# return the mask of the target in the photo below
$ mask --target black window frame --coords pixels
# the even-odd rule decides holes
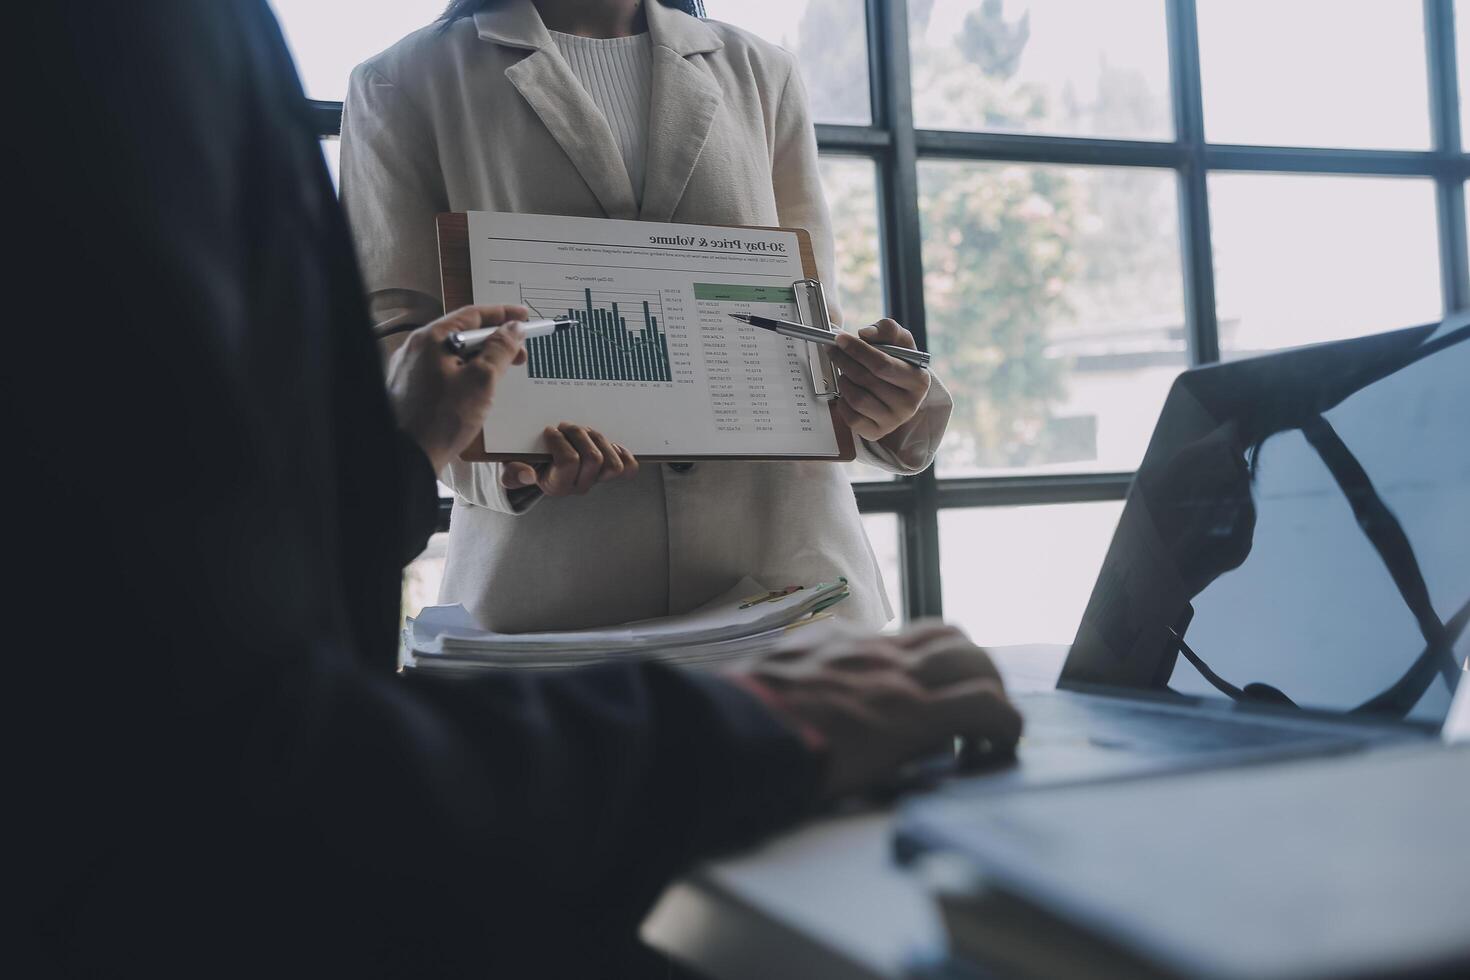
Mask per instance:
[[[995,161],[1168,169],[1177,174],[1188,364],[1207,364],[1220,359],[1207,179],[1211,172],[1427,177],[1435,182],[1442,307],[1446,314],[1470,307],[1470,264],[1467,260],[1465,181],[1470,178],[1470,159],[1461,146],[1454,0],[1423,0],[1432,140],[1430,150],[1378,150],[1210,143],[1205,139],[1196,0],[1165,0],[1171,103],[1176,137],[1170,141],[1127,140],[986,132],[923,130],[914,128],[907,0],[865,0],[872,123],[868,126],[817,124],[817,143],[823,155],[864,158],[876,164],[884,286],[890,312],[927,348],[917,173],[920,160]],[[933,470],[891,481],[853,484],[860,512],[896,514],[900,525],[904,616],[909,619],[942,615],[939,514],[945,509],[1123,500],[1133,472],[1026,475],[939,479]],[[313,102],[321,137],[339,135],[341,103]],[[447,529],[448,501],[441,513],[441,530]]]

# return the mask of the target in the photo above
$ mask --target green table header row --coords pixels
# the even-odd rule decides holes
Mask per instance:
[[[769,303],[794,303],[796,298],[792,287],[777,287],[746,285],[700,283],[695,282],[694,287],[696,299],[702,301],[715,301]]]

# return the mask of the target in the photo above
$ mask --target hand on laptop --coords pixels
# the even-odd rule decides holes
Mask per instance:
[[[525,362],[524,340],[511,322],[526,319],[530,311],[518,306],[469,306],[456,311],[411,333],[393,354],[388,367],[388,390],[400,427],[422,447],[436,473],[459,455],[482,430],[497,380],[510,365]],[[444,347],[449,333],[503,324],[508,325],[490,338],[473,357],[463,358]]]
[[[826,757],[823,797],[833,799],[877,786],[905,762],[949,749],[955,736],[983,739],[1000,746],[1013,746],[1021,735],[1022,718],[1006,697],[1002,680],[988,656],[954,627],[934,622],[917,624],[894,636],[835,636],[812,647],[776,654],[759,663],[742,680],[754,683],[779,714],[791,721]]]

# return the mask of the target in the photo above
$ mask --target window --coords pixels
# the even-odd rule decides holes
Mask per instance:
[[[1457,1],[1453,8],[1454,34],[1454,47],[1459,63],[1459,110],[1461,146],[1466,146],[1467,135],[1470,135],[1470,98],[1466,94],[1470,89],[1470,63],[1466,63],[1470,56],[1470,33],[1470,4]]]
[[[871,160],[860,157],[824,155],[820,164],[822,183],[832,217],[833,235],[837,262],[835,292],[846,322],[851,327],[872,323],[886,313],[882,247],[879,227],[878,182],[877,168]]]
[[[431,24],[445,9],[448,0],[270,0],[296,62],[307,97],[314,100],[340,102],[346,94],[350,72],[355,66],[387,48],[409,33]]]
[[[837,265],[835,285],[825,284],[830,296],[834,293],[842,311],[845,324],[854,329],[875,321],[887,314],[878,199],[878,170],[871,159],[838,155],[823,155],[820,166],[824,191],[830,208]],[[852,482],[879,482],[893,480],[893,475],[862,463],[852,462],[845,467]]]
[[[926,312],[931,351],[946,365],[943,376],[957,404],[938,463],[941,476],[1025,471],[1130,470],[1141,460],[1152,422],[1173,379],[1186,361],[1176,178],[1170,170],[1088,167],[921,160],[918,172]]]
[[[1208,180],[1215,256],[1220,349],[1229,357],[1276,348],[1344,338],[1438,319],[1440,306],[1433,181],[1409,178],[1235,173],[1214,175]]]
[[[1118,500],[1092,503],[1014,507],[947,509],[940,514],[941,537],[944,543],[942,571],[943,592],[948,618],[964,629],[980,645],[1072,642],[1123,505]]]
[[[1039,0],[998,3],[988,0],[934,0],[909,3],[914,116],[920,128],[1148,139],[1172,138],[1164,0]]]
[[[895,620],[900,615],[903,605],[901,598],[901,584],[903,579],[901,559],[902,550],[898,517],[892,514],[877,513],[864,515],[863,520],[864,528],[871,544],[881,572],[889,602],[895,613]]]
[[[789,49],[799,61],[816,123],[824,186],[832,206],[842,304],[854,323],[891,313],[936,354],[938,373],[956,397],[956,412],[936,469],[899,480],[859,468],[853,490],[895,604],[909,617],[947,612],[984,643],[1069,642],[1167,386],[1186,365],[1430,320],[1470,305],[1464,202],[1470,162],[1461,137],[1470,131],[1469,6],[1456,0],[815,0],[706,0],[709,13]],[[340,100],[351,66],[436,17],[443,0],[274,0],[314,100]],[[320,114],[328,138],[335,105]]]
[[[1378,148],[1427,149],[1430,144],[1423,7],[1420,3],[1372,0],[1198,0],[1200,52],[1206,135],[1212,142]]]
[[[795,55],[802,68],[812,116],[817,123],[868,125],[872,121],[869,82],[867,25],[864,0],[706,0],[705,7],[710,18],[734,25],[781,46]]]

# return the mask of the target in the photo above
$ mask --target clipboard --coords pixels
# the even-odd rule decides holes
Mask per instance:
[[[847,463],[857,458],[853,434],[836,412],[837,377],[823,346],[808,343],[808,360],[816,399],[827,404],[838,448],[838,455],[740,455],[736,454],[676,455],[640,454],[639,459],[651,462],[676,462],[712,460],[781,461],[812,460]],[[436,225],[440,262],[442,298],[446,312],[473,304],[473,295],[468,216],[464,211],[437,214]],[[792,283],[801,322],[831,329],[831,322],[822,286],[817,277],[817,267],[809,233],[805,229],[764,226],[725,225],[724,227],[788,232],[797,235],[801,264],[806,278]],[[537,462],[550,460],[549,454],[513,453],[490,453],[485,450],[482,439],[463,452],[460,458],[472,462],[517,461]]]

